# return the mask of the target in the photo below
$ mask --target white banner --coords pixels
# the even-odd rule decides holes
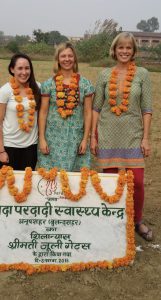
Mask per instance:
[[[83,198],[76,202],[65,199],[61,189],[59,176],[53,181],[47,181],[37,174],[37,172],[33,172],[32,185],[32,192],[28,197],[27,201],[22,203],[17,203],[9,193],[6,184],[0,191],[0,264],[9,268],[16,268],[18,264],[27,264],[27,268],[31,265],[33,271],[41,271],[41,267],[45,265],[47,270],[54,270],[54,266],[59,270],[65,270],[74,268],[83,269],[97,266],[110,267],[127,264],[133,260],[134,253],[130,251],[128,241],[131,234],[131,243],[130,247],[134,248],[133,216],[127,208],[127,202],[130,209],[133,209],[131,202],[128,198],[127,185],[125,186],[123,194],[118,203],[110,204],[100,199],[89,179],[86,190],[86,194]],[[104,191],[110,195],[115,194],[115,190],[117,185],[118,175],[114,174],[99,174]],[[80,173],[68,173],[71,189],[73,193],[77,193],[79,189],[80,177]],[[16,171],[14,173],[16,177],[16,186],[22,189],[24,176],[24,172]]]

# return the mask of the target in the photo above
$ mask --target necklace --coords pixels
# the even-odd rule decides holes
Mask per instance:
[[[63,80],[64,78],[62,74],[58,74],[55,76],[56,86],[56,103],[58,107],[58,112],[61,116],[61,117],[65,119],[66,118],[69,116],[73,115],[73,109],[78,105],[79,99],[79,92],[78,79],[78,75],[77,73],[73,73],[71,77],[70,83],[69,86],[65,87],[63,83]]]
[[[15,100],[18,104],[16,105],[17,115],[19,126],[19,127],[21,130],[26,132],[29,133],[34,125],[34,118],[36,103],[34,99],[34,97],[32,89],[28,87],[25,87],[25,92],[29,101],[28,117],[28,121],[26,122],[25,123],[24,116],[24,105],[22,104],[23,98],[20,94],[20,88],[15,78],[14,77],[10,79],[10,84],[13,91],[14,96]]]
[[[125,79],[123,83],[123,89],[122,100],[120,105],[117,105],[117,100],[116,102],[117,95],[118,85],[117,87],[118,81],[118,71],[115,69],[112,70],[110,79],[109,84],[109,101],[108,101],[111,107],[111,112],[117,114],[115,115],[119,116],[123,113],[121,112],[127,112],[129,103],[129,97],[131,86],[134,76],[136,72],[136,66],[134,62],[131,62],[128,67],[127,69],[127,73],[125,77]]]

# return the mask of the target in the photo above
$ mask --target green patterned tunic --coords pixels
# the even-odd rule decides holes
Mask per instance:
[[[64,169],[68,171],[79,171],[81,167],[85,166],[90,167],[90,152],[88,147],[84,155],[78,155],[78,149],[83,137],[84,131],[84,122],[83,111],[84,97],[94,94],[94,88],[90,82],[90,81],[80,75],[79,82],[79,89],[80,97],[78,106],[74,110],[74,114],[64,119],[60,115],[57,111],[58,108],[56,104],[56,90],[55,81],[51,78],[44,82],[41,86],[41,91],[42,95],[50,96],[49,108],[46,126],[46,130],[45,134],[46,138],[50,151],[49,155],[43,155],[38,149],[38,158],[37,167],[45,167],[46,169],[50,169],[55,166],[60,169]]]
[[[143,134],[143,127],[142,116],[143,114],[152,112],[152,106],[151,102],[152,98],[151,91],[151,85],[148,72],[147,70],[141,67],[137,67],[135,75],[130,90],[128,110],[127,112],[123,112],[120,116],[118,116],[110,111],[111,107],[108,102],[109,96],[108,91],[109,85],[109,81],[111,74],[111,67],[102,71],[97,81],[96,90],[93,107],[94,110],[100,113],[98,125],[98,166],[101,168],[118,168],[122,167],[131,168],[144,168],[144,159],[140,147]],[[122,99],[117,96],[117,104],[120,104]]]

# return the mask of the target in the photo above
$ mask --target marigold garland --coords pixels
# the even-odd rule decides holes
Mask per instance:
[[[136,70],[136,66],[134,62],[131,62],[128,67],[127,72],[123,85],[123,91],[122,100],[120,105],[117,105],[117,100],[116,102],[117,94],[117,89],[118,91],[117,84],[118,72],[115,68],[112,70],[110,79],[109,84],[109,101],[108,101],[111,107],[111,112],[117,114],[115,115],[120,116],[122,112],[127,112],[129,103],[129,96],[132,82],[135,75]]]
[[[134,190],[133,175],[133,171],[127,171],[127,180],[126,178],[127,186],[126,209],[127,218],[126,231],[126,237],[127,241],[126,254],[123,258],[117,258],[112,261],[102,261],[83,263],[84,262],[70,264],[54,265],[47,265],[49,264],[42,265],[32,265],[27,263],[5,264],[0,264],[0,271],[16,270],[20,270],[25,271],[29,275],[36,273],[42,273],[50,271],[51,272],[65,271],[69,270],[74,272],[86,270],[93,268],[106,268],[110,269],[129,265],[133,260],[135,256],[135,250],[134,227],[134,215],[133,194]],[[3,168],[4,177],[7,170]]]
[[[26,132],[29,133],[34,125],[34,118],[36,103],[34,99],[34,97],[32,89],[28,87],[25,87],[25,91],[28,99],[29,101],[28,120],[29,121],[25,122],[24,117],[24,105],[22,104],[23,98],[23,97],[19,95],[20,93],[20,89],[18,84],[15,78],[13,76],[10,80],[10,84],[13,91],[14,96],[15,100],[18,104],[16,105],[18,122],[19,123],[19,127],[21,130]]]
[[[58,169],[55,167],[53,168],[48,171],[47,172],[45,168],[38,168],[37,171],[40,176],[45,179],[51,181],[55,180],[55,179],[57,175]]]
[[[126,227],[126,237],[127,243],[126,254],[124,257],[120,258],[114,259],[113,263],[113,267],[127,266],[128,264],[132,262],[135,256],[136,252],[135,244],[134,223],[134,204],[133,200],[134,186],[134,176],[132,171],[130,170],[128,171],[127,172],[127,190],[126,209],[127,220]]]
[[[79,99],[79,92],[78,79],[78,75],[77,73],[73,73],[71,77],[71,80],[69,86],[67,87],[64,86],[63,81],[64,78],[62,74],[58,74],[55,76],[56,86],[56,94],[57,100],[56,98],[56,103],[58,107],[58,112],[61,116],[61,117],[65,119],[66,118],[69,116],[73,115],[73,109],[78,105]]]
[[[10,194],[14,197],[15,201],[19,203],[23,202],[27,200],[27,196],[31,193],[32,185],[32,169],[29,167],[25,168],[24,183],[23,188],[21,192],[19,192],[17,187],[15,185],[15,176],[13,170],[13,168],[9,166],[5,166],[5,164],[0,170],[0,188],[2,188],[6,179],[8,188]]]
[[[119,175],[116,190],[114,195],[110,196],[105,192],[104,191],[101,185],[101,181],[97,172],[93,170],[91,170],[90,173],[92,185],[94,186],[95,190],[99,195],[101,199],[111,204],[114,203],[118,202],[122,195],[124,190],[124,187],[126,183],[126,175],[125,171],[121,170],[119,173]]]
[[[25,168],[24,183],[23,188],[21,192],[18,192],[18,188],[14,185],[15,181],[15,177],[13,172],[13,168],[12,167],[8,167],[8,170],[6,178],[9,191],[11,195],[15,197],[16,202],[20,203],[25,201],[27,200],[27,196],[31,193],[32,187],[32,171],[31,167],[27,167]]]
[[[69,183],[69,179],[66,171],[64,170],[60,170],[60,178],[62,189],[63,192],[66,198],[71,200],[72,201],[77,201],[81,199],[85,194],[86,196],[86,186],[88,181],[89,173],[89,169],[84,167],[84,168],[81,169],[81,176],[79,192],[77,194],[73,194],[71,191]]]

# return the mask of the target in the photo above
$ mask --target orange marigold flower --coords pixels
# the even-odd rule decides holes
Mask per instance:
[[[109,99],[109,104],[112,105],[116,105],[116,100],[114,99]]]
[[[115,77],[111,77],[109,82],[111,83],[109,84],[116,84],[117,83],[117,79]]]
[[[28,118],[31,122],[32,121],[34,120],[34,116],[33,115],[29,115]]]
[[[19,89],[14,89],[13,92],[14,95],[19,95],[19,91],[20,93]]]
[[[28,124],[29,127],[33,127],[34,123],[34,119],[33,121],[29,121]]]
[[[126,87],[124,87],[123,92],[124,93],[129,93],[130,92],[130,88]]]
[[[29,105],[31,108],[35,108],[36,106],[36,102],[34,101],[30,101]]]
[[[17,111],[20,112],[24,111],[24,106],[21,104],[17,104],[16,107]]]
[[[74,103],[67,103],[66,106],[67,108],[72,109],[76,106],[75,105]]]
[[[64,100],[57,100],[57,106],[59,107],[63,107],[65,102]]]
[[[68,96],[67,100],[68,98],[68,101],[75,102],[76,101],[75,97],[71,96]]]
[[[110,83],[109,88],[110,92],[112,90],[116,90],[117,86],[116,84]]]
[[[12,83],[11,87],[13,88],[11,89],[18,89],[19,87],[16,83]]]
[[[74,83],[70,83],[69,88],[72,89],[77,89],[78,86]]]
[[[71,84],[72,83],[77,83],[77,79],[76,78],[72,78]]]
[[[117,107],[116,110],[116,114],[118,117],[121,113],[121,111],[119,107]]]
[[[126,95],[126,92],[123,96],[124,99],[128,99],[129,95],[128,92]]]
[[[111,98],[115,98],[117,96],[117,92],[115,91],[109,91],[109,95]]]
[[[122,104],[126,106],[127,104],[128,106],[129,102],[127,99],[123,99],[122,102]]]
[[[22,111],[18,112],[17,111],[17,115],[20,119],[21,118],[24,116],[24,112],[20,112]]]
[[[73,111],[71,109],[67,109],[69,110],[66,110],[66,115],[69,116],[73,114]]]
[[[33,94],[29,94],[28,96],[27,94],[27,98],[30,100],[33,100],[34,99],[34,95]]]
[[[116,106],[112,107],[111,106],[111,111],[115,113],[117,108]]]
[[[69,95],[74,96],[76,95],[76,91],[75,90],[71,90],[69,93]]]
[[[59,107],[57,111],[60,113],[62,113],[63,110],[64,109],[60,107],[60,109]]]
[[[25,88],[26,93],[29,94],[33,94],[32,89],[30,88]]]
[[[34,115],[35,111],[35,109],[30,108],[28,111],[28,112],[30,115]]]
[[[62,85],[59,85],[56,87],[57,91],[58,92],[62,92],[63,90],[64,89]]]

